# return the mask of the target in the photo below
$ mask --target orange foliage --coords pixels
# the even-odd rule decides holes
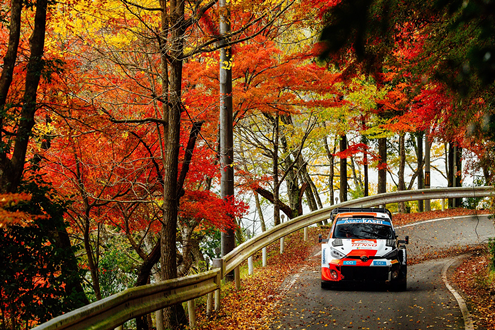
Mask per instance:
[[[33,221],[36,219],[44,218],[44,216],[34,216],[31,214],[19,211],[10,211],[9,209],[13,207],[17,204],[21,202],[26,202],[31,199],[31,195],[24,193],[20,193],[18,194],[0,194],[0,229],[4,227],[15,225],[24,227],[29,225]]]

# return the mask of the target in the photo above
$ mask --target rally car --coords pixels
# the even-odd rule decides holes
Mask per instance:
[[[332,228],[326,239],[320,235],[319,240],[322,246],[321,263],[321,288],[329,288],[336,284],[355,281],[370,282],[383,282],[397,290],[406,290],[407,282],[407,257],[405,244],[410,243],[407,235],[404,240],[399,240],[394,230],[390,211],[384,208],[338,208],[331,211]]]

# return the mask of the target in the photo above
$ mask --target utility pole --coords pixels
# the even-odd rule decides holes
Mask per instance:
[[[234,194],[233,146],[233,114],[232,91],[232,59],[230,46],[227,46],[229,40],[227,36],[230,32],[230,12],[226,5],[226,0],[219,0],[220,12],[220,33],[222,37],[220,41],[221,48],[220,51],[220,149],[221,186],[221,198],[226,199],[233,198]],[[221,255],[224,256],[235,248],[235,231],[231,228],[227,228],[221,235]],[[225,277],[229,280],[233,280],[235,275],[231,272]]]

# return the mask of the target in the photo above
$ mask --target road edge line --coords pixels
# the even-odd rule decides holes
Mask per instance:
[[[474,330],[474,326],[473,321],[471,315],[463,298],[450,284],[447,277],[447,271],[452,265],[455,261],[459,260],[459,258],[454,258],[443,267],[442,274],[442,279],[446,287],[450,291],[457,301],[462,314],[464,320],[465,330]]]
[[[395,227],[396,229],[414,226],[423,224],[428,223],[440,221],[452,220],[456,219],[460,219],[464,218],[478,216],[476,217],[486,216],[490,216],[490,214],[471,214],[473,215],[469,215],[455,216],[442,218],[426,220],[412,223]]]

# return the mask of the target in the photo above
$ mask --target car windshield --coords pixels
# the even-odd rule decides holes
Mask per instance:
[[[395,239],[390,222],[376,219],[365,219],[349,218],[347,219],[341,219],[337,221],[334,231],[333,238],[368,239]]]

